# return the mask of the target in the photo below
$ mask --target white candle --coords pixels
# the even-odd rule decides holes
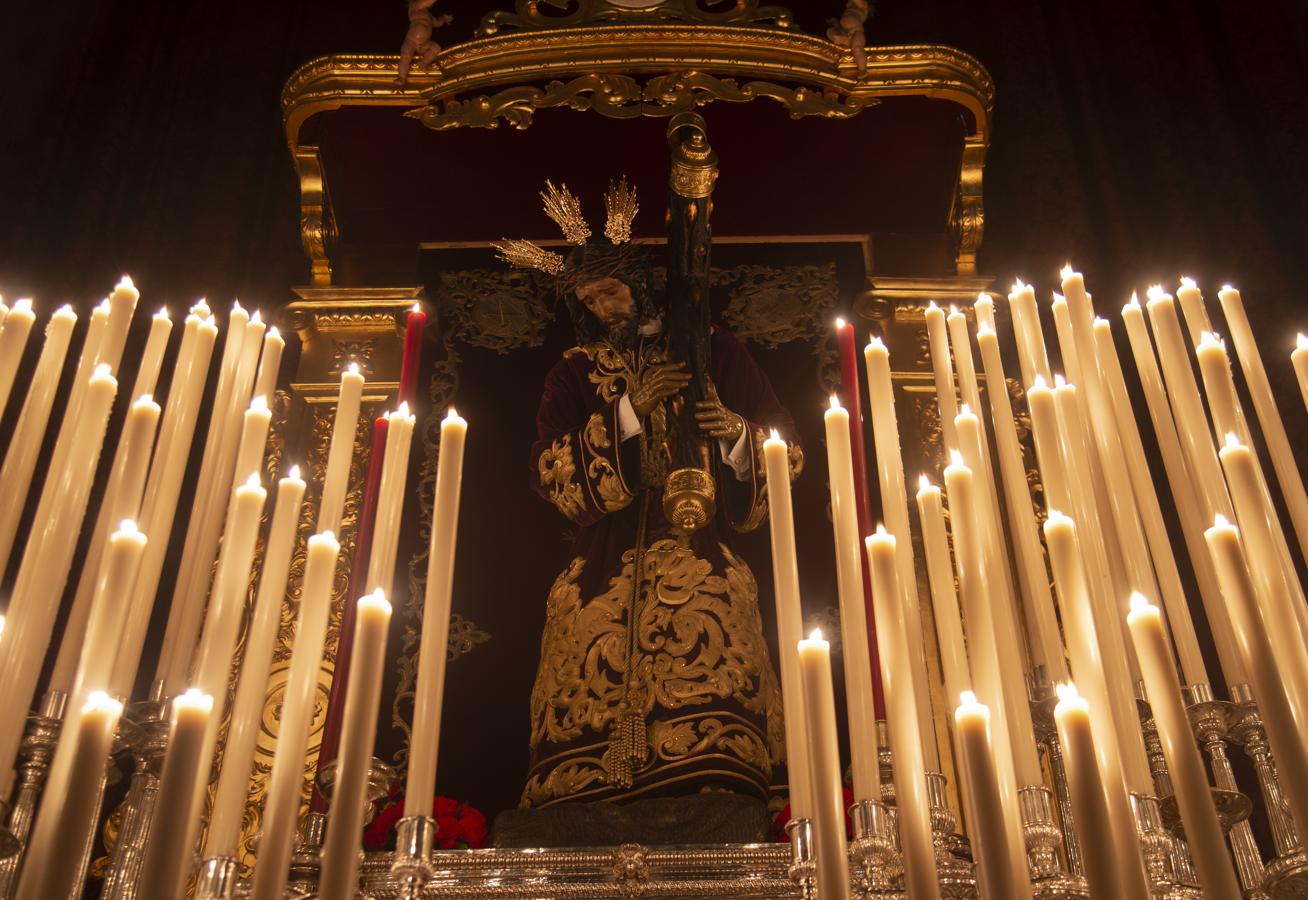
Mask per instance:
[[[885,639],[879,643],[883,685],[886,699],[899,830],[907,891],[916,900],[939,900],[940,890],[932,839],[918,707],[914,700],[912,669],[906,656],[910,643],[921,640],[909,635],[904,608],[904,594],[897,582],[896,538],[879,526],[876,534],[865,539],[871,573],[876,619]]]
[[[433,803],[443,700],[463,458],[467,424],[452,408],[441,424],[441,437],[435,489],[422,631],[409,760],[405,810],[407,816],[431,816]]]
[[[1127,460],[1127,467],[1146,534],[1151,555],[1187,684],[1209,684],[1208,678],[1178,568],[1149,467],[1109,325],[1105,319],[1095,319],[1094,328],[1097,355],[1106,390],[1111,401],[1113,416]]]
[[[319,530],[339,530],[347,490],[350,464],[352,458],[364,379],[355,363],[350,363],[349,367],[342,373],[320,503],[318,522]]]
[[[1105,785],[1095,760],[1106,740],[1102,732],[1096,737],[1092,726],[1091,705],[1078,694],[1074,684],[1057,684],[1059,701],[1055,708],[1054,716],[1063,751],[1073,815],[1073,823],[1084,860],[1084,872],[1093,897],[1129,897],[1135,900],[1148,900],[1150,895],[1143,871],[1136,873],[1138,866],[1124,865],[1117,853],[1117,835],[1126,830],[1134,841],[1134,824],[1112,814],[1105,801],[1105,791],[1113,793],[1111,785]]]
[[[309,538],[295,643],[285,690],[273,764],[268,783],[258,857],[254,872],[251,896],[256,900],[282,900],[288,879],[288,867],[299,819],[307,744],[313,717],[331,601],[331,590],[340,546],[331,532],[322,532]]]
[[[67,692],[71,690],[78,659],[81,654],[94,594],[112,541],[110,531],[117,523],[138,518],[142,493],[153,448],[154,437],[161,410],[148,394],[139,398],[129,409],[103,498],[86,560],[81,571],[73,603],[63,628],[58,655],[49,682],[49,689]],[[120,633],[111,643],[100,645],[99,652],[112,656],[122,638]],[[132,577],[117,584],[115,590],[130,592],[137,571],[133,569]],[[110,672],[106,671],[92,683],[103,685],[109,682]]]
[[[1085,691],[1091,703],[1090,712],[1098,738],[1094,743],[1098,764],[1096,777],[1104,783],[1101,793],[1107,802],[1107,814],[1114,824],[1115,868],[1122,873],[1117,878],[1130,877],[1128,888],[1135,896],[1148,897],[1148,890],[1127,789],[1122,753],[1125,748],[1118,720],[1114,717],[1105,667],[1104,653],[1091,603],[1077,529],[1070,518],[1055,510],[1050,510],[1044,529],[1056,586],[1068,636],[1067,644],[1073,676]],[[1093,766],[1087,758],[1076,776],[1069,774],[1069,778],[1086,779],[1092,776],[1083,769]],[[1076,832],[1081,835],[1079,819]]]
[[[1306,406],[1308,406],[1308,337],[1300,332],[1296,338],[1296,347],[1291,353],[1291,361],[1296,374],[1303,398]]]
[[[779,646],[779,660],[783,699],[791,814],[792,820],[809,818],[812,810],[807,773],[809,769],[807,741],[804,731],[803,690],[800,679],[797,646],[802,637],[802,612],[799,587],[787,443],[774,432],[764,443],[764,456],[768,495],[770,532]]]
[[[358,600],[352,659],[347,687],[342,734],[329,820],[323,852],[319,900],[351,900],[358,895],[357,871],[370,768],[376,731],[384,669],[387,636],[392,610],[381,589]]]
[[[75,427],[61,435],[72,446],[67,452],[68,465],[47,475],[8,608],[5,639],[0,642],[0,683],[6,687],[0,702],[0,780],[12,771],[30,699],[34,693],[59,606],[50,599],[62,595],[85,512],[117,382],[103,366],[88,380],[84,402]]]
[[[930,354],[932,361],[940,420],[946,450],[956,448],[953,422],[957,412],[957,403],[954,381],[953,365],[950,355],[945,314],[934,301],[930,301],[925,312]]]
[[[947,695],[955,696],[970,688],[971,681],[950,553],[944,520],[940,488],[932,484],[924,474],[921,478],[917,499],[937,633],[939,641],[943,674]]]
[[[151,326],[133,384],[132,395],[138,397],[144,394],[152,394],[156,391],[158,379],[173,326],[173,323],[166,308],[161,308],[151,319]]]
[[[379,589],[388,595],[391,590],[395,571],[397,550],[405,497],[412,435],[417,418],[408,411],[408,403],[401,403],[397,409],[387,415],[386,445],[378,494],[377,508],[366,587],[369,592]]]
[[[1280,776],[1281,788],[1299,833],[1308,834],[1308,748],[1303,739],[1308,723],[1302,716],[1302,710],[1296,709],[1269,633],[1270,629],[1258,607],[1254,586],[1249,574],[1249,562],[1241,545],[1240,532],[1220,515],[1205,534],[1231,615],[1237,641],[1251,680],[1251,685]]]
[[[957,371],[957,376],[960,393],[964,404],[974,410],[981,410],[980,396],[974,361],[972,356],[966,315],[955,306],[951,306],[946,320],[953,360]]]
[[[35,317],[30,299],[25,298],[17,301],[12,309],[6,314],[0,327],[0,414],[5,410],[14,382]]]
[[[1308,556],[1308,498],[1282,418],[1277,408],[1266,372],[1239,291],[1226,284],[1218,294],[1245,379],[1276,475],[1291,518],[1301,551]]]
[[[275,394],[280,367],[285,345],[285,339],[281,337],[279,330],[275,326],[267,329],[264,339],[253,392],[255,396],[272,398]]]
[[[1017,782],[1020,786],[1039,785],[1042,781],[1030,712],[1030,708],[1011,586],[1007,581],[1007,554],[1000,538],[1002,533],[991,479],[982,477],[979,484],[973,479],[974,493],[969,504],[975,534],[979,540],[977,564],[980,577],[988,589],[982,593],[987,608],[981,620],[990,624],[990,632],[974,632],[982,640],[994,642],[997,653],[1000,693],[986,699],[1004,704]],[[956,420],[956,429],[964,462],[973,472],[984,471],[980,420],[966,406]]]
[[[1212,332],[1213,328],[1204,303],[1202,295],[1195,282],[1190,277],[1182,277],[1175,295],[1181,306],[1188,332],[1192,343],[1197,346],[1205,332]]]
[[[162,537],[147,546],[135,586],[126,601],[130,604],[129,620],[110,684],[112,690],[121,697],[131,695],[169,542],[180,489],[190,451],[202,392],[217,332],[212,319],[204,320],[191,314],[186,320],[143,501],[140,518],[145,531]]]
[[[300,477],[298,468],[293,466],[287,476],[279,480],[272,521],[270,526],[257,593],[235,696],[211,818],[205,841],[204,858],[236,856],[251,774],[263,717],[264,702],[274,647],[278,636],[281,606],[286,593],[287,581],[306,484]]]
[[[897,540],[897,565],[899,590],[903,591],[903,612],[911,643],[905,660],[912,668],[911,686],[918,711],[925,763],[932,773],[940,770],[939,752],[936,745],[925,654],[921,652],[925,639],[922,624],[908,513],[908,502],[888,351],[880,339],[874,337],[864,348],[872,429],[883,513],[887,529]]]
[[[1140,594],[1132,596],[1128,623],[1144,677],[1147,694],[1178,804],[1185,833],[1205,895],[1217,897],[1240,897],[1241,893],[1216,813],[1207,774],[1196,744],[1174,664],[1160,610]]]
[[[60,740],[73,742],[68,786],[53,822],[49,841],[29,846],[23,866],[16,896],[21,900],[45,900],[49,898],[72,896],[81,869],[68,858],[68,847],[85,847],[95,828],[103,779],[114,735],[123,705],[100,690],[91,693],[76,716],[70,716],[76,727],[64,732]]]
[[[1033,663],[1045,666],[1047,679],[1054,681],[1067,680],[1067,668],[1034,511],[1014,415],[1006,390],[989,390],[988,394],[1005,494],[1010,532],[1014,535],[1014,547],[1019,568],[1020,584],[1030,635]],[[1006,381],[996,334],[990,327],[978,327],[977,340],[988,385],[1005,385]]]
[[[845,826],[845,809],[835,716],[834,697],[828,642],[822,639],[821,630],[814,630],[808,639],[798,641],[797,650],[804,694],[805,730],[808,739],[810,764],[809,777],[813,801],[813,821],[817,893],[824,898],[849,898],[849,880]]]
[[[148,894],[160,897],[181,897],[185,895],[186,881],[191,873],[201,810],[194,802],[197,782],[207,781],[209,760],[205,751],[206,735],[209,730],[214,706],[213,697],[194,689],[189,689],[174,700],[167,750],[160,778],[154,814],[156,826],[150,829],[140,876]]]
[[[1054,293],[1051,308],[1055,324],[1063,370],[1066,376],[1075,383],[1081,383],[1082,379],[1080,354],[1075,340],[1071,315],[1066,299],[1062,294]]]
[[[108,365],[111,372],[117,376],[131,321],[140,295],[129,275],[123,275],[108,297],[109,313],[102,340],[97,349],[96,365]]]
[[[7,568],[21,516],[24,510],[34,471],[77,316],[66,304],[54,313],[47,324],[41,353],[0,470],[0,494],[9,501],[0,505],[0,572]]]
[[[960,761],[960,769],[966,788],[964,792],[968,813],[969,831],[976,861],[979,896],[983,898],[1016,898],[1033,896],[1029,877],[1019,880],[1019,876],[1027,872],[1023,848],[1010,842],[1010,832],[999,790],[999,778],[991,738],[989,709],[978,702],[973,691],[963,691],[954,714]]]
[[[1047,505],[1056,508],[1072,508],[1071,491],[1061,449],[1058,420],[1053,391],[1040,376],[1027,390],[1027,401],[1035,447]]]
[[[833,394],[824,418],[827,446],[840,614],[854,793],[855,801],[881,799],[875,718],[872,695],[872,678],[861,565],[848,413]]]
[[[1032,385],[1038,376],[1049,382],[1053,381],[1049,364],[1033,288],[1018,278],[1008,296],[1010,312],[1013,323],[1023,384]]]
[[[1179,438],[1140,304],[1134,293],[1121,312],[1128,335],[1168,480],[1181,523],[1189,560],[1199,586],[1200,594],[1226,685],[1246,684],[1247,678],[1232,636],[1232,631],[1211,558],[1203,539],[1207,518]]]

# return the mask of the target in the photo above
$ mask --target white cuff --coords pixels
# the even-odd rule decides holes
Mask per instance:
[[[617,415],[621,441],[625,441],[643,433],[643,427],[628,397],[625,393],[620,399],[618,405]]]
[[[744,481],[749,480],[751,468],[751,460],[748,453],[747,425],[733,446],[729,450],[725,439],[720,439],[719,444],[722,461],[730,466],[736,474],[737,480]]]

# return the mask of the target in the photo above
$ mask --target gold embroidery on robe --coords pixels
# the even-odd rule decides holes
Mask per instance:
[[[559,440],[553,442],[550,448],[542,453],[538,461],[538,467],[541,487],[550,488],[550,498],[561,513],[570,518],[574,518],[582,512],[584,502],[581,488],[574,480],[576,469],[571,444],[571,435],[565,435]]]
[[[582,431],[584,448],[592,458],[588,464],[586,473],[605,510],[611,513],[622,509],[629,505],[634,497],[613,465],[602,452],[612,446],[606,422],[606,413],[602,411],[591,415]]]

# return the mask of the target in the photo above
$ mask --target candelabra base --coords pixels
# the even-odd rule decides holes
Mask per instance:
[[[1308,858],[1303,849],[1296,849],[1294,852],[1280,856],[1267,864],[1266,870],[1267,874],[1263,886],[1270,900],[1303,900],[1308,897]]]
[[[855,837],[851,847],[851,866],[858,897],[868,900],[900,896],[903,890],[902,863],[896,845],[896,829],[893,809],[879,801],[863,800],[857,802],[852,808],[855,831]]]
[[[816,899],[815,865],[813,841],[813,827],[810,819],[791,819],[786,826],[791,842],[792,861],[788,871],[789,878],[799,888],[799,897],[803,900],[812,900]]]
[[[203,861],[199,871],[195,893],[195,900],[233,900],[237,889],[239,866],[235,857],[212,857]]]
[[[399,889],[402,900],[417,900],[434,874],[430,859],[433,841],[437,826],[433,816],[406,816],[399,820],[396,827],[397,845],[391,867],[390,878],[392,885]]]
[[[1019,789],[1018,794],[1023,834],[1034,895],[1042,900],[1086,900],[1089,896],[1087,884],[1082,876],[1066,873],[1058,852],[1063,836],[1054,819],[1052,791],[1042,786],[1028,786]]]
[[[310,811],[302,822],[297,842],[291,858],[288,885],[288,891],[292,895],[311,895],[317,892],[321,870],[321,853],[326,832],[327,816],[321,813]]]
[[[926,784],[937,873],[942,897],[946,900],[960,900],[976,896],[976,882],[974,868],[970,858],[970,848],[963,837],[955,833],[956,820],[948,805],[947,780],[942,773],[926,773]]]
[[[17,836],[9,829],[8,824],[11,812],[11,804],[5,800],[0,800],[0,859],[6,859],[17,854],[22,845]]]
[[[1241,792],[1214,788],[1210,788],[1222,833],[1227,835],[1235,825],[1250,818],[1253,808],[1251,799]],[[1176,797],[1172,795],[1159,800],[1161,817],[1164,827],[1176,837],[1184,839],[1184,833]]]

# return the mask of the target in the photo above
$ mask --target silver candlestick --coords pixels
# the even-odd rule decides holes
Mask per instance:
[[[37,709],[28,719],[27,730],[20,747],[23,760],[18,773],[18,787],[8,821],[8,834],[13,851],[0,860],[0,898],[11,898],[17,885],[17,876],[40,796],[57,745],[68,697],[63,691],[49,691],[44,695]]]
[[[430,858],[433,841],[437,826],[433,816],[405,816],[398,821],[396,828],[397,844],[390,871],[391,881],[400,891],[400,896],[406,900],[417,900],[434,874]],[[809,860],[811,865],[811,840],[807,844],[809,848]],[[792,842],[796,839],[792,831]]]
[[[169,731],[168,711],[170,702],[156,693],[155,699],[132,704],[127,708],[125,718],[135,725],[136,738],[131,748],[135,762],[134,771],[122,808],[122,815],[116,843],[110,856],[109,866],[101,896],[103,900],[133,900],[137,896],[146,845],[154,814],[159,788],[159,779]]]
[[[1036,896],[1044,900],[1082,900],[1089,897],[1084,877],[1070,875],[1064,868],[1058,849],[1064,837],[1054,818],[1052,792],[1043,786],[1028,786],[1018,790],[1018,795],[1024,840],[1032,883]]]
[[[1070,875],[1080,879],[1084,873],[1082,857],[1073,825],[1074,821],[1069,787],[1064,759],[1053,715],[1057,697],[1042,695],[1031,704],[1033,722],[1037,740],[1045,747],[1053,782],[1053,794],[1058,810],[1058,819],[1062,826],[1061,837]]]
[[[896,827],[893,809],[879,801],[861,800],[852,807],[855,837],[851,847],[851,866],[860,896],[870,898],[896,896],[903,891],[902,862],[896,844]]]
[[[816,867],[814,855],[812,822],[809,818],[793,819],[787,823],[786,830],[790,837],[791,844],[792,860],[788,873],[791,880],[799,888],[799,895],[802,900],[814,900],[816,893],[815,873]],[[400,855],[397,850],[397,862]],[[402,819],[401,824],[408,820]]]
[[[937,872],[942,898],[974,897],[976,892],[976,881],[973,867],[970,861],[960,858],[952,848],[963,840],[956,832],[956,819],[948,804],[947,779],[942,773],[928,772],[925,778]]]
[[[239,865],[236,857],[209,857],[202,862],[198,875],[195,893],[195,900],[230,900],[234,897],[239,878]]]

